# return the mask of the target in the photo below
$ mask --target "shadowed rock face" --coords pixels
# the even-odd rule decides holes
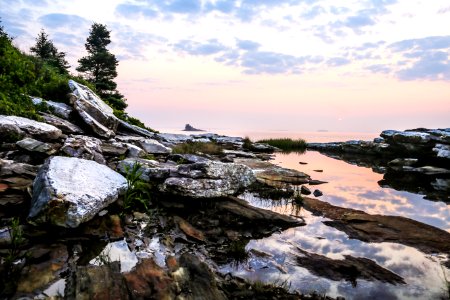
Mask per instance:
[[[117,200],[119,195],[127,188],[126,180],[123,176],[104,165],[88,160],[58,156],[49,158],[39,171],[33,185],[33,195],[29,218],[38,223],[49,223],[60,226],[67,227],[77,227],[80,223],[85,222],[91,219],[100,211],[111,203]]]
[[[304,207],[315,214],[322,215],[327,218],[332,219],[332,221],[325,221],[324,224],[331,226],[348,234],[350,238],[357,239],[366,242],[394,242],[399,243],[416,248],[426,253],[448,253],[450,250],[450,233],[432,226],[415,221],[407,218],[395,216],[371,215],[359,210],[349,209],[331,205],[332,204],[315,199],[304,197]]]
[[[308,269],[313,274],[333,280],[337,281],[342,280],[346,280],[352,283],[353,287],[357,285],[357,279],[363,279],[371,281],[379,281],[394,284],[405,284],[403,278],[392,272],[380,266],[370,259],[353,257],[349,255],[344,255],[344,260],[332,259],[318,254],[310,253],[298,248],[301,255],[296,258],[298,265]]]

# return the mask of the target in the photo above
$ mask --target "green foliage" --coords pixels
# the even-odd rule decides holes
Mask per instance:
[[[68,83],[70,76],[60,74],[54,67],[50,66],[42,60],[33,56],[24,54],[12,45],[11,39],[4,36],[0,36],[0,114],[21,116],[33,119],[40,119],[31,100],[27,95],[31,95],[50,100],[62,102],[66,100],[66,96],[69,91]]]
[[[43,29],[42,29],[37,38],[36,39],[36,44],[30,48],[30,51],[50,66],[54,68],[58,73],[63,74],[68,74],[68,70],[70,66],[66,60],[64,52],[59,52],[58,50]]]
[[[217,144],[213,142],[209,142],[205,143],[201,142],[184,142],[186,143],[182,143],[178,144],[172,148],[172,153],[175,154],[200,154],[221,155],[223,152],[223,148]]]
[[[137,205],[141,205],[148,212],[148,204],[150,200],[150,185],[141,179],[142,171],[142,165],[136,162],[131,168],[127,166],[125,167],[127,184],[127,190],[124,196],[123,203],[123,207],[124,213],[129,211]]]
[[[8,254],[6,258],[6,263],[9,264],[13,263],[16,260],[20,257],[20,250],[21,246],[23,246],[25,242],[25,239],[23,235],[23,231],[18,218],[13,218],[11,222],[11,224],[8,228],[9,234],[11,238],[11,246],[9,250],[8,249]]]
[[[264,139],[257,142],[260,143],[265,143],[278,148],[284,151],[291,152],[289,151],[293,151],[304,152],[306,149],[306,141],[302,139],[298,139],[294,140],[289,138],[280,138],[278,139]]]
[[[90,34],[85,44],[88,55],[78,60],[79,64],[77,71],[83,74],[85,78],[95,86],[97,92],[102,99],[114,108],[121,111],[127,107],[124,97],[116,90],[117,85],[113,80],[117,75],[117,69],[118,61],[115,56],[106,48],[111,42],[110,37],[110,32],[104,24],[94,23],[90,30]]]
[[[243,143],[242,147],[245,149],[250,150],[252,148],[252,144],[253,144],[249,137],[247,136],[243,139]]]

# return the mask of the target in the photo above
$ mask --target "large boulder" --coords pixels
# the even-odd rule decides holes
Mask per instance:
[[[26,135],[30,136],[34,138],[46,140],[54,140],[59,138],[62,134],[61,130],[51,125],[44,123],[21,117],[15,116],[8,116],[0,115],[0,136],[2,139],[13,139],[15,135],[17,137],[16,141],[22,137]]]
[[[55,225],[74,228],[82,223],[91,219],[99,212],[117,199],[127,188],[127,183],[124,177],[106,166],[97,163],[93,161],[75,158],[58,156],[49,158],[41,168],[33,184],[33,194],[31,207],[29,215],[30,220],[36,223],[49,223]]]
[[[91,90],[87,87],[72,80],[69,80],[69,86],[72,91],[73,95],[71,98],[71,102],[75,109],[86,124],[92,129],[94,133],[101,137],[109,138],[114,136],[120,120],[113,114],[113,109],[110,107],[103,101]]]
[[[256,179],[251,169],[246,166],[239,164],[224,163],[212,161],[207,162],[197,163],[192,164],[179,165],[176,172],[177,176],[171,177],[165,180],[159,189],[163,192],[196,198],[216,198],[234,194],[252,184]]]
[[[146,153],[155,154],[168,154],[172,152],[171,148],[165,146],[159,142],[157,140],[143,137],[131,136],[116,136],[116,140],[127,143],[130,143],[135,145],[143,149]]]
[[[31,152],[35,152],[42,153],[49,155],[50,155],[56,152],[56,150],[52,145],[30,138],[26,138],[22,140],[21,140],[16,143],[16,145],[24,150]]]

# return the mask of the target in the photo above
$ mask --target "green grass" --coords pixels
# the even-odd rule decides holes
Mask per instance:
[[[282,150],[283,151],[291,152],[292,151],[297,151],[302,152],[306,150],[306,140],[302,139],[278,138],[276,139],[267,139],[259,140],[258,143],[265,143],[278,148]]]
[[[201,142],[185,142],[187,143],[182,143],[178,144],[172,148],[172,153],[175,154],[202,154],[217,155],[221,155],[223,152],[223,148],[215,143],[213,142],[209,142],[205,143]]]
[[[125,166],[127,185],[128,187],[123,199],[123,211],[121,215],[123,216],[125,213],[135,209],[140,205],[147,211],[149,210],[148,205],[150,202],[150,185],[146,182],[141,179],[142,171],[142,165],[136,162],[132,167]]]

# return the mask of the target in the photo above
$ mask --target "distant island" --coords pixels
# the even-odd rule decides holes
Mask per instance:
[[[195,128],[189,124],[186,124],[184,129],[182,130],[185,131],[205,131],[200,129]]]
[[[317,132],[329,132],[329,131],[324,129],[321,129],[317,130]]]

